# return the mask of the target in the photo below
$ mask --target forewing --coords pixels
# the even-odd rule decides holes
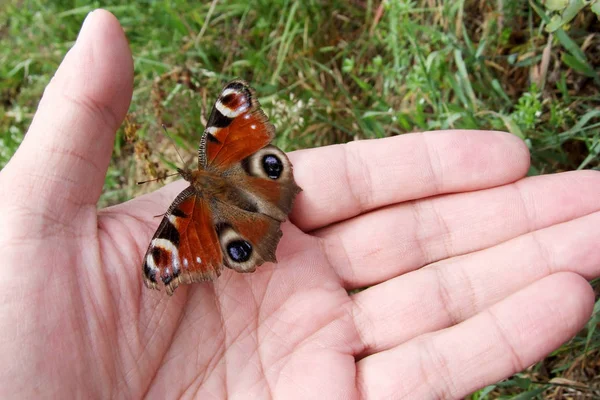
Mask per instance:
[[[199,165],[209,170],[224,171],[261,149],[270,143],[274,136],[274,128],[268,121],[267,117],[262,110],[253,90],[244,81],[236,80],[227,84],[218,98],[212,110],[204,133],[202,137],[199,152]]]
[[[143,274],[145,285],[151,288],[158,289],[161,281],[169,295],[182,283],[188,283],[215,279],[219,276],[223,263],[223,258],[216,229],[208,202],[197,194],[191,185],[177,197],[163,218],[154,236],[144,257]]]

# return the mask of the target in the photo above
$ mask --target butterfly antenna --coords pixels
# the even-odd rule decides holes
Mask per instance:
[[[162,180],[169,177],[175,176],[180,174],[180,172],[176,172],[178,173],[168,174],[164,176],[148,180],[142,181],[137,182],[138,186],[139,185],[151,182]]]
[[[173,139],[169,134],[165,125],[166,124],[162,124],[162,127],[165,133],[165,134],[169,139],[174,147],[175,150],[181,161],[183,166],[187,165],[186,164],[179,152],[176,144]]]

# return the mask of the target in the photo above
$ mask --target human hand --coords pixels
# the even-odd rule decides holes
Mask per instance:
[[[458,398],[527,367],[574,335],[588,320],[595,298],[586,280],[600,275],[600,203],[600,174],[587,171],[523,178],[529,166],[529,154],[521,140],[504,133],[457,131],[422,133],[290,153],[297,183],[303,188],[278,249],[279,265],[265,264],[252,274],[239,274],[226,269],[216,282],[181,286],[172,297],[144,288],[141,276],[142,256],[159,221],[152,216],[163,213],[185,183],[175,182],[158,191],[104,210],[96,210],[116,131],[127,110],[132,90],[132,62],[128,45],[116,19],[103,10],[90,14],[79,38],[48,87],[30,129],[19,150],[0,175],[0,245],[4,278],[0,282],[0,351],[4,367],[0,371],[0,397],[164,397],[395,398]],[[347,290],[370,286],[365,290],[349,296]]]

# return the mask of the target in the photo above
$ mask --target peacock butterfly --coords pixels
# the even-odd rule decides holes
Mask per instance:
[[[179,174],[191,184],[178,195],[168,209],[150,243],[143,260],[142,275],[147,287],[157,289],[163,284],[170,296],[180,284],[213,280],[220,276],[223,265],[238,272],[252,272],[264,262],[276,262],[275,252],[282,235],[280,226],[290,212],[295,196],[302,190],[294,181],[292,165],[284,152],[270,143],[275,136],[275,129],[261,109],[253,89],[244,81],[234,80],[226,85],[215,103],[200,141],[197,169],[178,169]]]

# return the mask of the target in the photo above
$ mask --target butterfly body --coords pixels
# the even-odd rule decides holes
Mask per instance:
[[[213,108],[200,143],[197,170],[179,169],[179,174],[191,184],[178,195],[165,214],[145,254],[142,271],[146,286],[157,289],[162,283],[170,295],[180,284],[217,279],[224,266],[239,272],[252,272],[264,262],[276,262],[275,251],[282,234],[279,226],[287,217],[297,193],[301,190],[295,183],[291,164],[285,153],[270,143],[274,136],[274,129],[261,109],[252,89],[243,81],[234,81],[226,85]]]
[[[196,191],[198,195],[208,197],[221,197],[223,196],[228,197],[237,192],[233,182],[228,181],[227,179],[212,172],[200,169],[195,170],[180,170],[181,175]]]

